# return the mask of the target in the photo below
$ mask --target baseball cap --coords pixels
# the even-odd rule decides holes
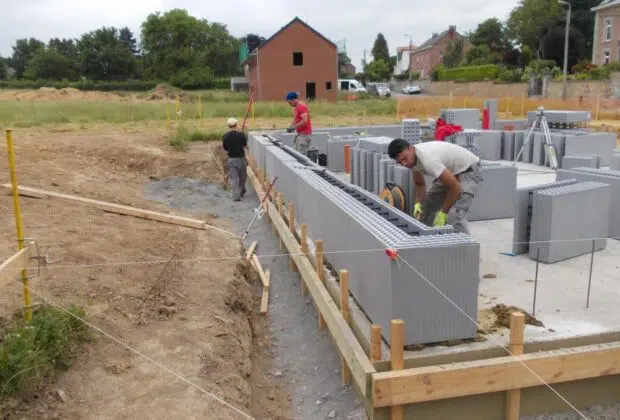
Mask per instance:
[[[232,117],[228,119],[227,122],[228,127],[232,127],[236,125],[237,125],[238,121],[236,118]]]
[[[291,91],[287,93],[285,100],[288,101],[296,99],[299,97],[299,94],[300,93]]]

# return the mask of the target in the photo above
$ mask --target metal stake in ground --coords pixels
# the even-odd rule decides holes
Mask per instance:
[[[242,239],[245,240],[252,226],[256,219],[260,217],[264,214],[264,210],[263,205],[275,183],[277,179],[277,175],[271,183],[267,189],[264,196],[261,200],[259,204],[253,211],[253,216],[248,226],[242,235]]]
[[[589,308],[589,304],[591,287],[592,275],[593,269],[593,265],[595,246],[595,240],[592,240],[591,260],[590,263],[589,278],[587,292],[586,308]]]
[[[537,249],[536,267],[535,272],[534,294],[533,299],[533,303],[532,316],[535,316],[536,302],[537,293],[538,277],[539,266],[540,256],[540,246],[538,246]]]

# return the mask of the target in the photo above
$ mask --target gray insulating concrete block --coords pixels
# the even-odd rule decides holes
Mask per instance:
[[[568,123],[566,124],[575,123],[588,123],[591,119],[591,113],[588,111],[575,111],[557,110],[559,111],[551,110],[544,110],[544,115],[549,124],[556,123]],[[537,117],[537,111],[528,111],[528,125],[530,126],[536,121]]]
[[[366,165],[366,184],[365,189],[373,193],[374,185],[374,157],[375,153],[369,151],[366,155],[367,162]]]
[[[572,156],[566,155],[562,157],[561,164],[561,169],[571,169],[580,167],[597,168],[600,158],[596,156],[590,156],[580,155]]]
[[[578,135],[567,135],[565,142],[565,155],[593,155],[600,156],[601,159],[600,166],[609,166],[612,152],[616,147],[616,133],[599,133],[601,132]]]
[[[545,145],[545,137],[543,132],[535,132],[533,137],[532,158],[531,163],[537,165],[542,166],[546,163]]]
[[[474,129],[478,130],[481,129],[481,111],[478,109],[440,109],[440,118],[449,124],[460,125],[464,129]]]
[[[380,194],[381,191],[379,179],[380,177],[380,162],[383,154],[375,153],[373,155],[373,192],[376,194]]]
[[[533,194],[536,191],[559,186],[577,183],[577,180],[571,177],[561,178],[558,175],[558,180],[555,182],[544,184],[523,188],[516,189],[516,198],[514,203],[515,207],[513,223],[513,237],[512,252],[516,254],[522,254],[528,252],[529,247],[531,224],[531,213]]]
[[[518,156],[521,151],[523,147],[524,141],[527,135],[528,134],[524,131],[516,131],[515,134],[514,152],[513,161],[516,161]],[[523,158],[522,154],[519,158],[521,162]]]
[[[557,180],[569,178],[574,178],[581,182],[597,182],[609,184],[611,187],[611,204],[607,210],[609,215],[609,226],[608,237],[613,239],[620,240],[620,211],[617,210],[620,208],[620,172],[608,170],[587,168],[575,168],[570,170],[560,169],[557,172]]]
[[[369,153],[367,150],[361,149],[360,152],[360,162],[358,176],[358,181],[357,185],[367,190],[367,181],[368,177],[367,176],[368,170],[367,165],[368,167],[368,157]]]
[[[492,166],[484,162],[481,166],[481,172],[483,180],[469,210],[468,219],[469,221],[500,219],[514,217],[515,209],[514,203],[516,198],[517,174],[517,168],[511,165],[501,164]]]
[[[488,110],[489,114],[489,128],[491,129],[495,129],[495,125],[497,121],[498,109],[498,103],[497,99],[487,99],[484,103],[484,108]]]
[[[620,172],[620,149],[615,149],[612,153],[611,157],[610,158],[610,163],[609,165],[611,170],[619,170]]]
[[[341,136],[339,137],[329,137],[327,141],[327,166],[330,171],[341,172],[345,170],[344,157],[344,149],[346,144],[352,147],[356,145],[358,141],[359,137],[347,137]]]
[[[357,148],[352,148],[351,151],[352,164],[351,165],[351,183],[355,185],[359,185],[359,175],[361,158],[361,149]]]
[[[394,183],[400,187],[402,191],[405,196],[404,210],[407,212],[409,201],[409,197],[407,197],[411,188],[411,170],[401,165],[397,165],[394,169]]]
[[[611,191],[609,184],[594,182],[578,182],[578,183],[534,192],[532,215],[532,223],[529,250],[530,258],[546,263],[553,263],[592,252],[593,242],[595,251],[605,249],[607,240],[593,238],[605,238],[609,229],[608,209],[610,205]]]
[[[379,184],[380,188],[379,195],[383,190],[388,180],[388,167],[391,161],[391,159],[381,159],[380,161],[379,174]]]
[[[515,136],[515,132],[511,131],[504,131],[502,139],[502,152],[501,159],[504,160],[510,161],[514,160]]]
[[[402,119],[402,133],[401,138],[405,139],[411,144],[415,144],[420,143],[421,139],[421,130],[420,121],[417,119]]]
[[[479,150],[479,155],[481,159],[490,160],[500,160],[502,157],[502,143],[503,133],[502,131],[486,130],[482,130],[479,135],[476,136],[477,145]]]
[[[387,154],[388,150],[387,150],[389,145],[394,139],[390,137],[381,136],[383,137],[364,137],[360,138],[359,147],[367,150],[380,153]]]

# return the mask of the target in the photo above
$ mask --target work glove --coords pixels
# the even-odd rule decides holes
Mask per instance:
[[[294,126],[290,126],[287,130],[286,129],[287,133],[291,133],[295,132],[296,128]]]
[[[440,227],[445,225],[446,224],[447,214],[440,210],[436,214],[433,225],[436,227]]]
[[[422,207],[420,203],[416,203],[415,202],[413,215],[415,219],[419,220],[421,219],[423,215],[422,211]]]

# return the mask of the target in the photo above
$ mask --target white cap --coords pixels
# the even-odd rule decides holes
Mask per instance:
[[[238,121],[236,118],[232,117],[228,119],[227,122],[228,127],[232,127],[236,125],[237,125]]]

